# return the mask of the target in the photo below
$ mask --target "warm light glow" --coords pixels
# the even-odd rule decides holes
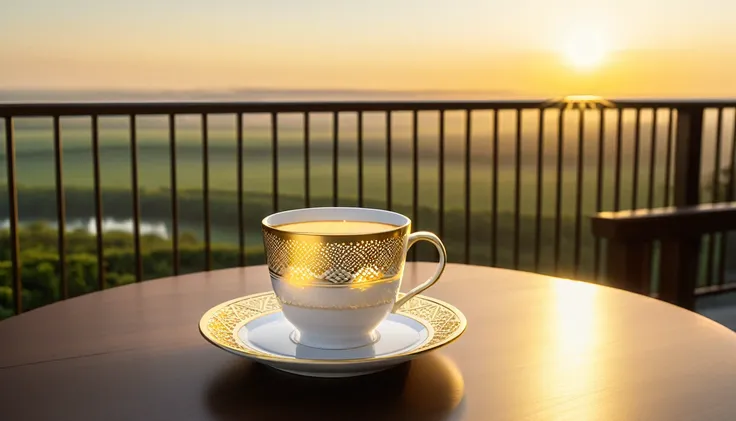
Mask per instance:
[[[585,355],[596,344],[596,334],[595,327],[600,316],[596,311],[596,301],[598,290],[596,286],[589,283],[564,281],[555,284],[555,301],[557,321],[556,326],[556,334],[561,363],[565,360],[569,362]]]
[[[563,100],[566,102],[606,102],[602,97],[595,95],[566,95]]]
[[[570,109],[597,109],[607,107],[612,107],[615,105],[610,101],[599,96],[593,95],[569,95],[562,98],[551,99],[545,102],[545,106],[555,106]]]
[[[609,53],[609,48],[600,33],[596,28],[583,28],[581,27],[571,32],[567,38],[564,48],[564,53],[569,64],[577,70],[586,71],[598,68],[602,65]]]

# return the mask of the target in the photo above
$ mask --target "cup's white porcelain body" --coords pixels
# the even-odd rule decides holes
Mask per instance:
[[[345,286],[295,286],[271,274],[272,287],[282,306],[282,310],[286,319],[294,325],[297,330],[293,338],[298,343],[316,348],[335,349],[343,349],[364,346],[378,339],[374,334],[375,329],[393,309],[400,285],[400,279],[389,282],[382,282],[372,285],[363,291]]]
[[[272,287],[281,304],[284,316],[295,328],[292,339],[302,345],[325,349],[346,349],[368,345],[378,339],[375,329],[391,312],[396,310],[410,298],[434,284],[444,270],[446,253],[441,241],[433,234],[425,232],[410,234],[411,221],[403,215],[390,211],[362,208],[332,207],[300,209],[273,214],[263,219],[264,239]],[[407,251],[418,240],[427,240],[435,244],[441,256],[435,276],[398,299]],[[352,221],[375,222],[396,226],[393,230],[367,234],[314,234],[279,231],[279,225],[312,221]]]

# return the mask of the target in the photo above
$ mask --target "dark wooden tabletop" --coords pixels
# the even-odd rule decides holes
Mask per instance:
[[[671,421],[736,420],[736,333],[698,315],[660,301],[601,286],[512,271],[450,264],[442,280],[426,293],[455,305],[467,315],[468,329],[460,339],[442,349],[383,373],[350,379],[311,379],[277,372],[214,348],[201,337],[196,326],[203,312],[222,301],[270,289],[266,267],[225,270],[151,281],[95,293],[44,307],[0,323],[0,418],[4,421],[45,420],[281,420],[421,420],[466,419],[470,420]],[[419,283],[435,270],[433,264],[408,265],[403,290]]]

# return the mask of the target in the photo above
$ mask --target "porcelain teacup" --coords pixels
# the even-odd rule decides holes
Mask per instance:
[[[340,207],[323,207],[292,210],[275,213],[263,219],[262,226],[264,243],[272,287],[282,307],[283,315],[294,327],[291,337],[294,342],[309,347],[325,349],[349,349],[368,345],[379,339],[375,328],[392,312],[396,311],[409,300],[436,283],[444,270],[447,258],[445,247],[439,238],[431,232],[411,232],[411,219],[398,213],[379,209]],[[399,298],[399,292],[408,249],[420,240],[428,241],[435,245],[439,253],[439,260],[435,273],[426,281]]]

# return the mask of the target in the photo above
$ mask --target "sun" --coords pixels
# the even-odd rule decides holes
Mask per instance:
[[[578,30],[573,32],[567,37],[563,49],[563,53],[570,66],[579,71],[589,71],[601,67],[605,61],[609,53],[609,49],[600,34],[593,31]]]

